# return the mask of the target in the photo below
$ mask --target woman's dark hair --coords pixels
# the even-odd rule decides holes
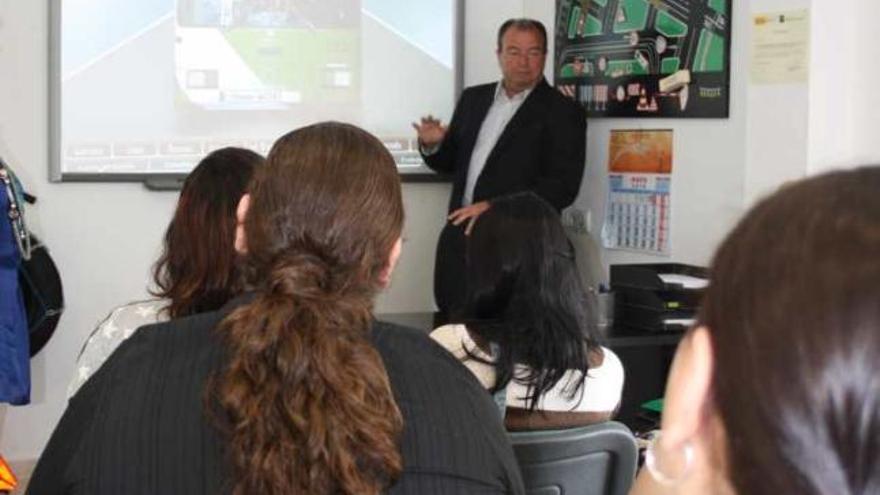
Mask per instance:
[[[171,319],[202,312],[216,310],[241,290],[241,282],[237,267],[237,256],[233,247],[236,222],[235,213],[238,202],[246,190],[255,168],[264,162],[263,157],[247,149],[229,147],[214,151],[204,158],[186,178],[174,215],[165,233],[163,251],[153,268],[153,277],[156,288],[151,294],[170,300],[166,310]]]
[[[401,234],[404,216],[399,179],[393,158],[379,140],[355,126],[337,123],[322,123],[293,131],[276,141],[263,168],[256,172],[244,225],[247,250],[245,273],[254,298],[230,314],[220,326],[229,349],[229,365],[208,387],[207,401],[218,406],[220,423],[228,436],[228,452],[234,471],[232,494],[375,494],[383,491],[400,473],[402,460],[397,445],[403,422],[393,397],[383,362],[368,338],[372,317],[372,302],[388,269],[389,255]]]
[[[493,200],[490,208],[480,216],[467,240],[467,296],[459,319],[483,342],[497,344],[498,353],[493,362],[496,372],[496,382],[491,391],[503,389],[512,379],[529,386],[527,401],[532,411],[537,405],[538,399],[558,382],[568,370],[577,370],[582,374],[578,382],[565,385],[572,398],[582,388],[588,369],[588,352],[599,350],[594,338],[587,307],[589,303],[576,266],[574,249],[567,237],[556,209],[536,195],[528,191]],[[515,364],[527,365],[531,371],[526,377],[514,376]]]
[[[708,328],[715,352],[711,402],[727,432],[726,463],[729,478],[737,493],[753,495],[799,494],[804,495],[863,495],[880,493],[880,167],[826,174],[787,186],[752,209],[723,242],[712,263],[711,281],[698,319]]]

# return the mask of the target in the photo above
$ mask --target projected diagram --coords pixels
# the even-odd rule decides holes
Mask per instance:
[[[404,174],[430,173],[421,161],[410,122],[428,110],[448,120],[455,101],[458,72],[455,64],[456,0],[428,0],[414,4],[406,0],[139,0],[131,3],[114,0],[53,0],[56,61],[52,73],[53,178],[126,180],[188,173],[206,153],[225,146],[242,146],[265,154],[276,138],[295,128],[327,119],[358,124],[381,138]]]
[[[175,39],[176,80],[188,101],[205,107],[230,109],[281,108],[305,102],[353,103],[360,97],[358,84],[360,13],[360,2],[356,0],[324,0],[317,2],[294,0],[178,0]]]
[[[555,81],[558,89],[582,103],[590,117],[727,117],[729,104],[730,0],[557,0],[555,44]]]

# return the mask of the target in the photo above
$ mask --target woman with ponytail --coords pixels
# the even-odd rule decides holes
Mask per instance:
[[[238,208],[236,249],[244,255],[244,274],[247,292],[218,311],[180,319],[138,333],[124,344],[72,400],[36,469],[29,493],[230,493],[235,494],[522,493],[522,485],[510,447],[490,400],[467,370],[420,332],[373,321],[373,298],[387,285],[400,252],[403,212],[400,184],[393,159],[378,139],[353,126],[326,122],[294,131],[279,139]]]
[[[467,262],[468,290],[458,322],[438,328],[431,335],[466,365],[495,396],[503,411],[508,429],[522,430],[571,427],[608,420],[620,401],[624,376],[622,364],[613,352],[597,345],[588,312],[588,298],[580,279],[574,252],[555,209],[534,193],[524,192],[497,199],[475,224],[467,240]]]

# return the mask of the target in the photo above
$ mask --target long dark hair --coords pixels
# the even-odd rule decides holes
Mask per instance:
[[[156,288],[151,292],[155,296],[170,300],[165,310],[172,319],[198,313],[217,309],[242,290],[233,244],[236,223],[235,214],[237,203],[245,191],[256,167],[265,161],[258,153],[242,148],[229,147],[214,151],[205,157],[185,179],[175,212],[165,234],[162,254],[153,266],[153,278]]]
[[[498,344],[498,353],[493,362],[496,372],[496,382],[492,391],[501,390],[513,379],[528,386],[527,402],[532,410],[537,406],[538,399],[558,382],[568,370],[578,370],[581,376],[579,380],[566,386],[571,398],[581,390],[589,368],[588,351],[599,351],[588,314],[588,298],[581,281],[575,260],[575,253],[554,208],[535,194],[528,191],[493,200],[490,208],[480,216],[467,240],[467,295],[463,310],[458,317],[481,341]],[[514,376],[515,364],[527,365],[531,371],[526,377]]]
[[[723,242],[712,263],[711,280],[699,318],[708,329],[715,350],[711,401],[726,431],[728,476],[737,493],[753,495],[799,494],[806,495],[866,495],[880,492],[880,242],[880,168],[874,167],[819,176],[786,187],[751,210]]]
[[[223,427],[228,435],[228,453],[234,469],[233,494],[378,494],[400,474],[402,460],[397,446],[402,423],[381,358],[367,338],[372,319],[372,303],[387,265],[390,251],[402,233],[403,209],[399,179],[393,159],[379,140],[357,127],[336,123],[323,123],[296,130],[280,138],[271,149],[266,166],[256,173],[244,226],[247,247],[246,276],[254,292],[253,299],[229,315],[221,326],[230,354],[229,364],[209,388],[208,399],[220,406]]]

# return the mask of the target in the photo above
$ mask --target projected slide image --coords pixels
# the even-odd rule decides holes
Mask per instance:
[[[359,94],[357,71],[359,58],[360,2],[356,0],[319,3],[285,0],[178,0],[175,40],[175,62],[178,85],[190,102],[210,108],[280,108],[305,102],[357,102]]]
[[[244,146],[265,154],[275,138],[296,127],[323,120],[338,120],[363,126],[383,139],[403,172],[425,170],[414,142],[410,121],[428,112],[448,119],[455,102],[455,0],[433,0],[414,4],[401,0],[140,0],[134,3],[109,0],[61,0],[60,67],[59,72],[60,102],[55,102],[60,120],[60,169],[65,175],[88,174],[138,175],[188,172],[206,153],[226,145]],[[112,10],[113,16],[94,14]]]

